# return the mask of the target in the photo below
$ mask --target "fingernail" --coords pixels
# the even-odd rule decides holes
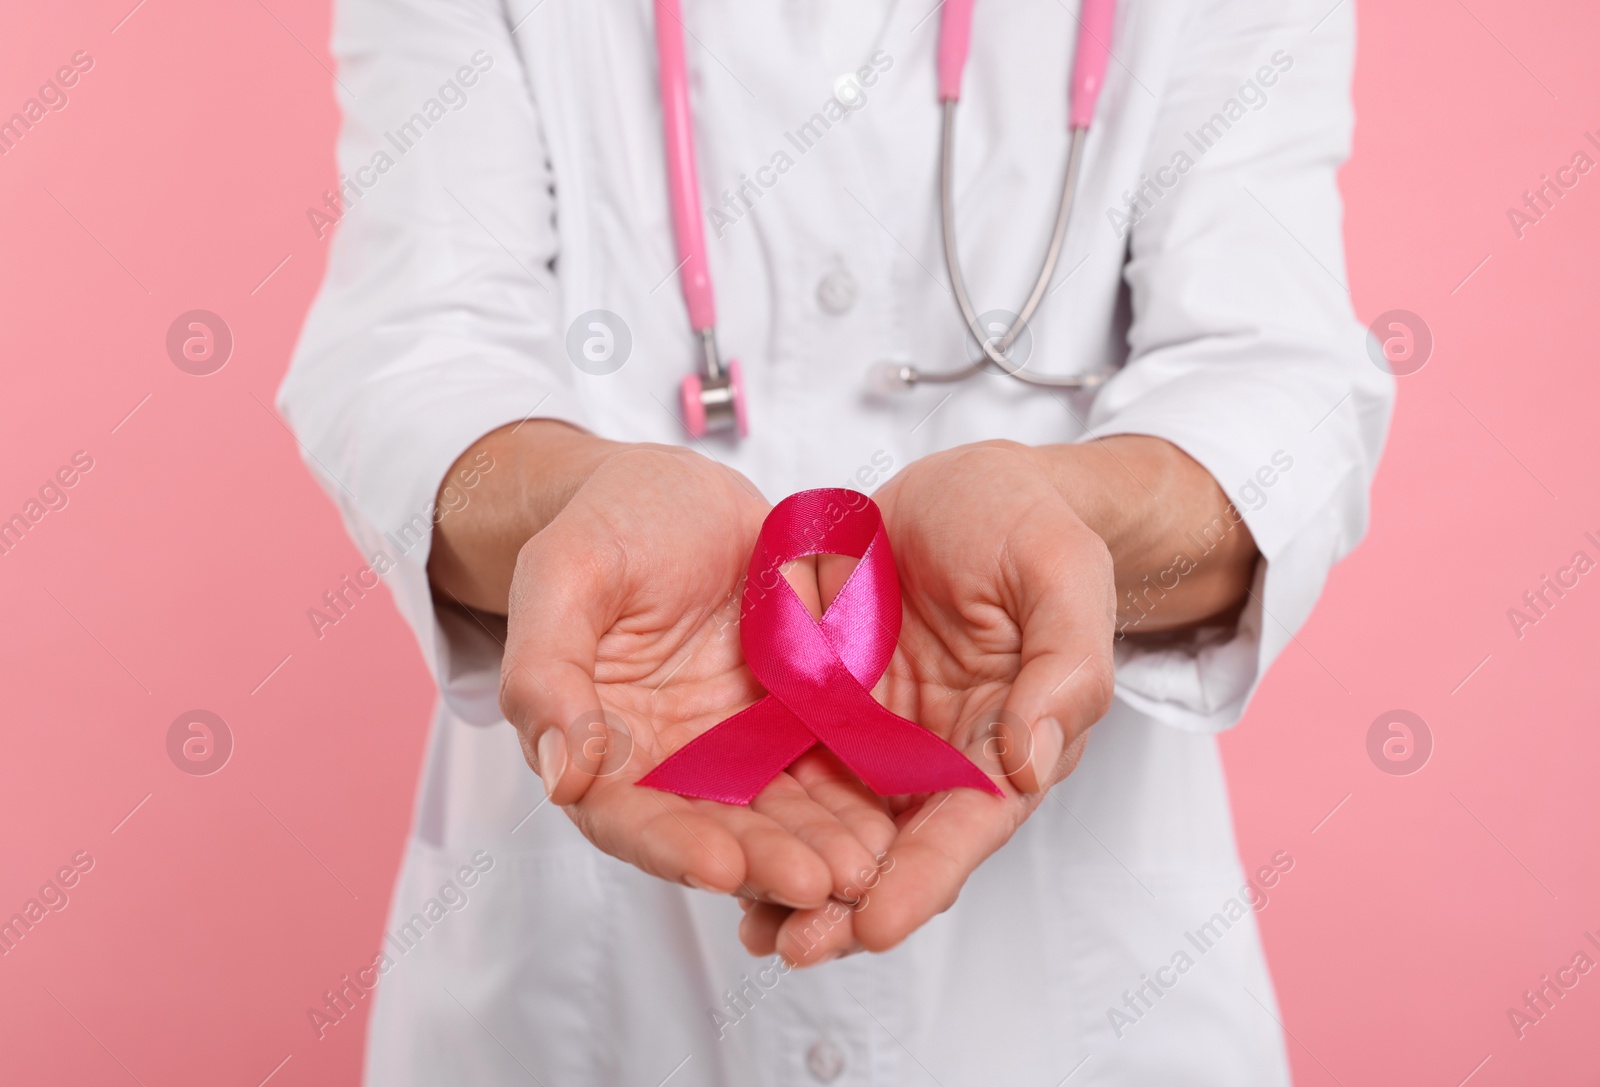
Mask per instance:
[[[788,900],[774,893],[768,892],[767,897],[769,900],[777,904],[795,910],[800,910],[809,908]]]
[[[553,795],[566,766],[567,756],[565,739],[559,728],[550,728],[539,739],[537,749],[541,777],[548,795]]]
[[[1034,727],[1033,762],[1036,780],[1040,789],[1049,784],[1049,778],[1060,759],[1065,743],[1064,731],[1059,721],[1051,716],[1039,720]]]
[[[686,884],[696,889],[712,893],[717,893],[712,887],[694,876],[686,874],[683,878]]]

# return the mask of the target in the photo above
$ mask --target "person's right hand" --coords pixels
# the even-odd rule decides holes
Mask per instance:
[[[742,578],[769,505],[743,476],[695,453],[672,446],[622,446],[591,473],[556,516],[520,548],[509,594],[508,633],[501,679],[501,708],[519,733],[527,762],[542,776],[550,796],[598,848],[663,879],[793,907],[819,906],[854,884],[894,836],[895,827],[875,796],[823,749],[814,749],[768,785],[748,808],[680,796],[635,785],[650,769],[690,740],[762,697],[764,692],[744,661],[738,631]],[[785,573],[807,604],[818,611],[815,564],[801,561]]]

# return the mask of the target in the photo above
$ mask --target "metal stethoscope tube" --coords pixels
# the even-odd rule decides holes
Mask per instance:
[[[1089,390],[1103,383],[1111,375],[1101,372],[1053,377],[1023,373],[1023,367],[1011,363],[1006,354],[1024,330],[1044,298],[1059,261],[1073,204],[1087,128],[1074,126],[1058,209],[1048,248],[1030,294],[1009,329],[998,340],[980,325],[979,317],[971,301],[961,267],[956,238],[953,189],[955,109],[958,101],[951,99],[943,102],[940,175],[941,222],[945,260],[958,309],[982,355],[968,366],[948,371],[926,371],[910,365],[892,365],[891,378],[906,387],[924,383],[953,383],[963,381],[991,366],[1008,376],[1035,387]]]

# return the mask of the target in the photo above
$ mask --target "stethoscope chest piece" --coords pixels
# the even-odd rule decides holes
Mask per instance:
[[[714,327],[706,327],[700,331],[701,358],[699,367],[683,379],[679,390],[685,427],[691,436],[698,439],[710,434],[735,433],[741,438],[748,436],[745,392],[740,364],[737,359],[720,359]]]
[[[681,403],[686,429],[693,438],[701,438],[714,433],[736,432],[740,438],[748,436],[748,427],[741,367],[737,359],[729,359],[718,376],[696,372],[685,376],[680,387]]]

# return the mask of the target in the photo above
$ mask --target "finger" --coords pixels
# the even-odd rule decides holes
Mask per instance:
[[[774,950],[794,966],[802,968],[817,965],[862,949],[853,926],[858,913],[837,900],[816,909],[793,911],[783,919],[774,939]]]
[[[830,606],[860,561],[858,557],[836,554],[820,554],[815,557],[815,574],[820,603],[823,610]]]
[[[1022,793],[1038,794],[1070,774],[1081,755],[1090,728],[1109,708],[1112,686],[1110,661],[1101,661],[1093,647],[1078,647],[1078,663],[1069,669],[1064,663],[1074,655],[1071,647],[1064,653],[1046,653],[1023,667],[1006,700],[1005,716],[1021,722],[1028,732],[1024,742],[1002,745],[1000,757],[1012,785]]]
[[[816,576],[817,569],[816,556],[804,556],[784,564],[779,568],[781,573],[814,618],[820,618],[824,609],[819,594]]]
[[[780,827],[810,847],[823,861],[830,871],[830,895],[848,895],[859,874],[872,871],[873,853],[851,829],[832,812],[811,797],[798,780],[786,773],[781,774],[766,786],[751,805],[752,810],[771,819]],[[813,904],[780,900],[780,904],[796,907]]]
[[[588,839],[603,851],[660,878],[715,892],[735,893],[745,886],[747,873],[744,847],[735,831],[708,813],[696,811],[691,802],[679,797],[622,783],[604,782],[580,803],[567,809],[569,815]]]
[[[785,919],[795,912],[789,908],[769,903],[761,903],[752,901],[741,921],[738,932],[742,944],[749,953],[755,956],[767,956],[776,952],[778,933]]]
[[[519,555],[510,598],[507,638],[500,685],[500,704],[508,720],[517,728],[528,763],[540,776],[552,801],[569,806],[583,797],[593,780],[595,768],[571,757],[569,730],[580,722],[602,720],[600,701],[593,680],[599,640],[616,616],[621,557],[610,545],[595,546],[582,522],[558,518],[526,544]]]
[[[844,824],[874,858],[888,848],[896,834],[896,827],[884,801],[875,794],[831,752],[820,745],[808,752],[790,766],[788,772],[805,790],[808,796]]]
[[[765,815],[745,808],[734,807],[730,812],[719,813],[730,822],[745,853],[746,871],[745,888],[760,899],[792,907],[810,907],[826,902],[832,893],[833,879],[830,867],[822,854],[802,838]]]
[[[507,657],[501,674],[501,710],[517,729],[526,762],[540,776],[550,800],[563,807],[580,801],[594,780],[597,768],[591,760],[573,759],[574,748],[590,737],[583,724],[605,719],[596,689],[588,672],[568,662],[548,661],[536,671],[518,661],[527,653],[513,655],[508,643]]]
[[[1020,594],[1021,657],[1019,672],[1007,696],[1002,715],[1029,729],[1028,742],[1004,745],[1000,760],[1015,787],[1025,793],[1040,793],[1069,772],[1068,752],[1081,753],[1080,736],[1109,709],[1114,690],[1112,651],[1116,604],[1108,556],[1097,537],[1074,546],[1072,541],[1055,543],[1020,546],[1018,578],[1025,590]]]
[[[609,778],[568,811],[588,838],[604,851],[657,876],[713,892],[814,906],[827,900],[833,883],[827,866],[814,850],[767,817],[744,807],[686,798]]]
[[[881,867],[881,877],[869,898],[852,917],[853,935],[868,951],[884,951],[897,945],[924,923],[954,903],[971,871],[1008,840],[1025,815],[1025,806],[1017,799],[1001,800],[970,789],[959,789],[930,797],[900,818],[900,830]]]

